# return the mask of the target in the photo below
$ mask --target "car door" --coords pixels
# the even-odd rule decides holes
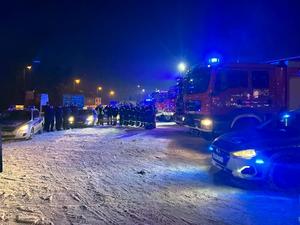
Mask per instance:
[[[42,120],[44,120],[40,117],[39,112],[38,110],[34,110],[33,113],[33,126],[35,133],[39,132],[43,127],[42,126]]]
[[[251,94],[252,104],[251,102],[252,107],[257,108],[264,109],[262,108],[270,109],[274,106],[274,102],[272,102],[272,99],[274,99],[274,92],[270,84],[271,82],[273,72],[267,69],[258,69],[251,71],[251,87],[252,89]],[[275,84],[275,81],[271,83]]]
[[[236,69],[228,68],[222,68],[217,71],[216,75],[216,79],[212,102],[215,114],[224,114],[232,111],[249,107],[250,99],[249,71],[245,69],[241,69],[235,68]]]

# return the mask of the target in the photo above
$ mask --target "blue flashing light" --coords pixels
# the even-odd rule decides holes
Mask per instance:
[[[151,102],[153,100],[149,98],[148,98],[144,100],[147,102]]]
[[[284,114],[282,118],[285,119],[287,119],[291,117],[291,115],[289,114]]]
[[[216,64],[220,62],[220,59],[215,57],[211,58],[209,60],[210,65],[211,64]]]
[[[258,164],[264,164],[265,163],[263,159],[256,159],[255,163]]]
[[[215,149],[211,146],[209,146],[209,151],[213,151]]]

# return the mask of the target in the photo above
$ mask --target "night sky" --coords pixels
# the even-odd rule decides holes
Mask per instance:
[[[41,59],[39,78],[41,83],[58,82],[66,76],[81,76],[85,86],[89,85],[92,90],[100,83],[106,90],[112,88],[121,96],[128,96],[134,91],[137,84],[141,84],[148,90],[158,88],[166,88],[174,83],[177,62],[183,60],[192,65],[200,62],[210,55],[221,54],[224,61],[253,61],[260,62],[271,59],[300,55],[300,1],[282,1],[278,3],[274,1],[225,1],[159,0],[130,0],[91,1],[81,0],[66,1],[44,0],[34,1],[27,0],[1,2],[0,17],[1,21],[0,50],[0,104],[7,104],[10,98],[4,97],[15,91],[15,76],[22,74],[22,68],[36,58]]]

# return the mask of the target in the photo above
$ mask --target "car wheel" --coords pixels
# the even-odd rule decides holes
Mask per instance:
[[[269,177],[269,182],[272,189],[279,190],[292,191],[290,192],[299,191],[300,189],[300,182],[299,178],[300,168],[300,160],[295,158],[285,157],[286,158],[281,158],[276,160],[273,164],[270,170]]]
[[[43,132],[43,128],[41,128],[38,132],[38,134],[42,134]]]
[[[33,137],[34,133],[34,128],[31,129],[29,140],[30,139]]]

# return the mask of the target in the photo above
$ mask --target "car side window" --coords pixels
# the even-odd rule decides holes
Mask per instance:
[[[217,92],[221,92],[232,88],[247,88],[248,86],[248,71],[238,70],[221,70],[217,73],[216,78],[216,83],[215,88]]]
[[[269,87],[269,72],[267,71],[253,71],[252,74],[252,87],[255,89],[268,89]]]
[[[296,114],[292,120],[290,122],[288,127],[290,132],[294,132],[298,134],[300,134],[300,115],[298,114]]]
[[[35,110],[33,112],[33,119],[40,117],[39,116],[39,112]]]

